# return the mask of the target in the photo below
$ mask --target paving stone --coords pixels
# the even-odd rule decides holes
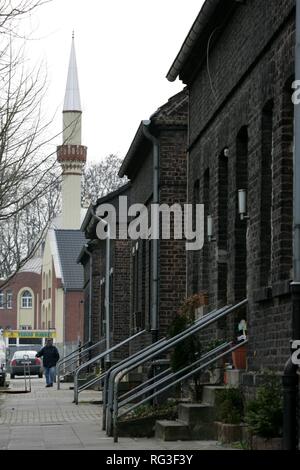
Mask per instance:
[[[95,400],[95,395],[99,400],[99,392],[88,391],[83,394],[82,399],[85,403],[77,405],[73,403],[73,391],[66,385],[62,384],[62,390],[58,391],[54,388],[50,391],[44,388],[44,380],[34,379],[32,383],[32,393],[19,395],[9,394],[0,400],[0,449],[19,450],[62,450],[66,449],[73,450],[110,450],[114,451],[121,450],[196,450],[200,449],[221,450],[225,449],[213,441],[203,443],[198,441],[174,442],[165,442],[155,439],[120,438],[118,443],[114,443],[112,438],[107,437],[101,426],[102,420],[102,409],[101,405],[90,404],[89,401]],[[14,381],[11,386],[15,386]]]

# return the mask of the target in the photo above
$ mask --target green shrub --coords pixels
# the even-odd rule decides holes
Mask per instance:
[[[178,415],[177,408],[177,404],[175,401],[171,401],[160,405],[152,405],[148,404],[144,405],[141,405],[131,412],[128,415],[121,419],[122,421],[126,421],[134,419],[143,418],[150,418],[152,417],[158,419],[168,419],[172,420],[177,419]]]
[[[239,424],[243,421],[244,411],[244,402],[242,392],[238,389],[228,388],[230,389],[219,390],[216,395],[216,399],[217,419],[223,423],[232,424]]]
[[[193,335],[182,341],[175,346],[173,351],[171,355],[171,369],[175,372],[181,369],[194,362],[197,356],[201,354],[201,345],[199,339],[194,335]],[[170,328],[170,336],[173,337],[187,329],[191,324],[189,318],[185,315],[180,315],[175,318]]]
[[[266,376],[266,383],[258,389],[256,399],[251,401],[247,404],[245,420],[248,425],[251,432],[256,435],[266,438],[281,437],[282,435],[283,409],[283,403],[282,392],[280,382],[273,373]]]

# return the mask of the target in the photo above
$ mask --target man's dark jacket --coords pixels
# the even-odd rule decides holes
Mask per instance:
[[[56,366],[57,361],[58,363],[59,357],[59,353],[56,347],[52,345],[50,346],[46,346],[41,349],[36,355],[36,357],[43,357],[43,363],[44,367],[49,368]]]

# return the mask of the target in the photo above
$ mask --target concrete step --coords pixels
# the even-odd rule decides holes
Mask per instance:
[[[160,420],[156,421],[155,428],[155,437],[164,441],[185,441],[192,440],[192,436],[189,427],[184,422],[178,421]]]
[[[162,420],[156,421],[155,430],[155,437],[164,441],[189,441],[198,440],[207,441],[216,440],[216,436],[217,432],[216,428],[215,423],[198,423],[192,426],[188,426],[185,422],[179,420],[175,421]]]
[[[180,404],[178,407],[178,419],[183,422],[185,422],[188,426],[192,427],[200,423],[210,423],[215,421],[215,409],[213,406],[201,403],[203,404]]]
[[[216,393],[219,390],[223,390],[226,388],[223,386],[204,386],[203,389],[202,398],[202,402],[207,404],[213,406],[215,405]]]

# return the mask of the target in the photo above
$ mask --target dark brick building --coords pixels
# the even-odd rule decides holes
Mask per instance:
[[[92,215],[97,213],[97,208],[102,205],[109,204],[115,208],[117,217],[117,232],[119,225],[119,197],[127,197],[130,204],[130,184],[126,184],[116,191],[98,200],[95,206],[90,207],[81,228],[87,239],[87,244],[82,250],[78,260],[84,267],[84,303],[85,307],[84,318],[84,338],[85,342],[90,339],[94,344],[105,337],[105,320],[106,316],[105,301],[106,267],[106,241],[98,238],[96,231],[98,220]],[[130,304],[129,294],[130,290],[130,240],[112,239],[110,245],[110,311],[111,345],[115,345],[128,338],[130,334],[130,316],[129,312]],[[128,352],[128,347],[114,352],[114,359],[118,359]],[[89,328],[91,328],[91,333],[89,339]]]
[[[167,103],[162,106],[151,116],[150,133],[156,137],[159,147],[159,160],[157,168],[158,203],[170,205],[186,203],[186,155],[187,133],[188,96],[185,90],[170,99]],[[157,281],[158,287],[157,303],[158,319],[158,337],[163,336],[167,333],[169,326],[185,296],[186,290],[186,273],[185,244],[184,240],[175,240],[171,235],[171,240],[159,240]],[[154,306],[153,293],[153,260],[154,240],[150,240],[150,232],[148,232],[149,237],[131,242],[130,279],[130,314],[131,333],[141,329],[154,330],[151,321],[151,310]],[[154,184],[154,154],[153,143],[144,135],[144,123],[141,123],[119,172],[120,177],[127,176],[131,183],[131,204],[142,204],[147,207],[150,228],[150,209],[153,202]],[[152,340],[149,334],[148,340],[143,339],[143,345]]]
[[[291,83],[294,77],[295,5],[294,0],[248,0],[239,2],[231,0],[207,0],[204,5],[168,74],[168,79],[172,81],[178,76],[187,86],[189,94],[189,115],[188,174],[189,202],[204,203],[206,214],[213,217],[215,242],[209,242],[207,238],[203,250],[188,256],[188,283],[189,293],[208,291],[210,308],[234,303],[248,296],[249,302],[247,315],[249,339],[248,356],[248,371],[271,369],[282,372],[290,353],[292,311],[290,289],[292,276],[293,162],[293,111]],[[238,192],[241,188],[247,192],[248,219],[241,220],[238,208]],[[227,323],[227,329],[236,331],[238,317]],[[219,324],[209,335],[220,336],[225,334]]]

